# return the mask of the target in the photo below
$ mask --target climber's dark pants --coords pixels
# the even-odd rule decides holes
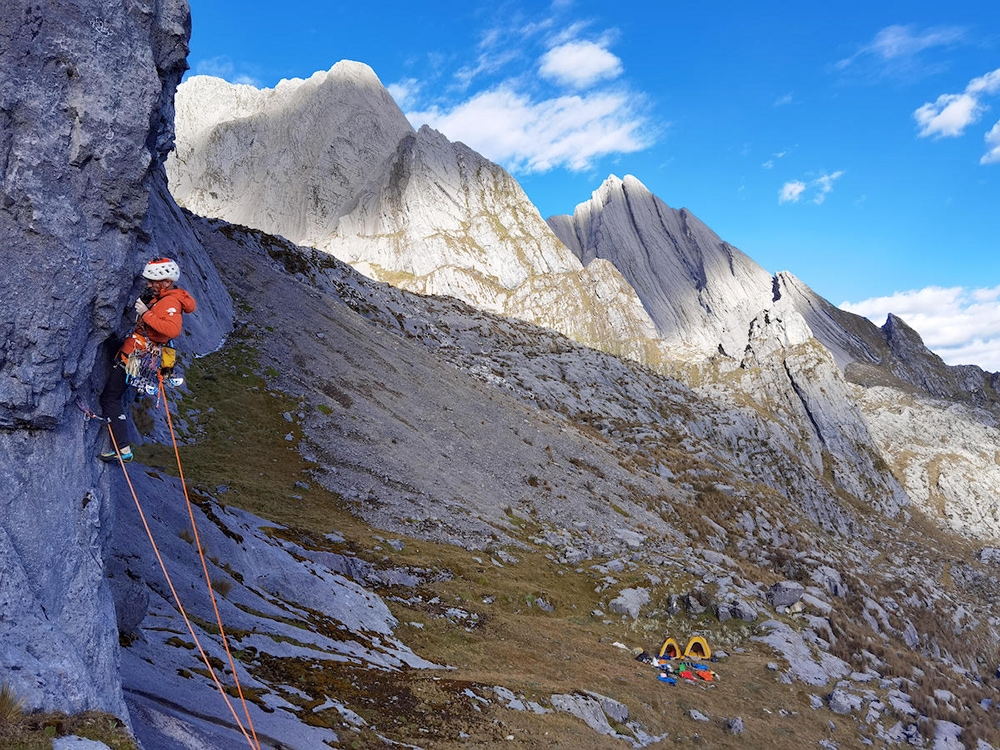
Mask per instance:
[[[122,448],[129,444],[127,421],[124,400],[128,387],[126,383],[126,374],[124,368],[119,364],[115,364],[111,369],[100,399],[102,415],[110,419],[110,425],[117,447]],[[115,359],[119,359],[116,354]]]

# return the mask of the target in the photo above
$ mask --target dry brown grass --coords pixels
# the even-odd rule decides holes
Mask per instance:
[[[405,670],[401,675],[345,666],[319,669],[303,661],[260,656],[250,671],[274,684],[292,684],[310,696],[299,704],[311,709],[333,694],[377,728],[343,734],[352,747],[381,747],[377,734],[426,747],[609,747],[608,742],[571,716],[512,711],[498,706],[491,686],[502,685],[531,700],[546,704],[552,694],[592,690],[624,702],[649,734],[670,733],[669,743],[688,742],[708,747],[767,747],[779,750],[811,746],[829,734],[829,720],[852,728],[837,735],[838,747],[850,747],[860,728],[852,720],[811,708],[809,694],[825,694],[830,689],[784,684],[766,665],[776,657],[749,637],[752,628],[742,623],[719,624],[712,616],[630,620],[594,616],[591,611],[605,607],[607,594],[595,592],[601,576],[587,566],[580,572],[552,561],[530,540],[540,532],[535,521],[517,518],[507,530],[527,545],[527,550],[510,549],[520,562],[496,567],[485,554],[396,534],[404,548],[393,551],[375,538],[387,535],[356,518],[338,495],[322,489],[297,451],[298,429],[281,419],[282,412],[309,408],[271,389],[256,373],[255,353],[244,344],[202,360],[187,373],[193,394],[181,412],[209,403],[216,411],[192,421],[198,442],[181,448],[186,474],[205,490],[227,484],[225,500],[289,527],[285,533],[307,548],[334,528],[347,539],[341,546],[320,542],[330,551],[348,551],[378,566],[405,566],[450,573],[450,577],[412,589],[380,590],[400,622],[398,634],[418,654],[451,670]],[[633,498],[642,507],[658,510],[668,522],[696,533],[703,540],[718,532],[705,516],[727,529],[726,548],[748,578],[765,584],[796,575],[796,549],[774,550],[757,563],[737,558],[735,520],[745,511],[762,511],[774,520],[786,517],[788,500],[762,487],[740,487],[734,494],[716,487],[728,477],[670,445],[659,445],[646,458],[641,451],[615,449],[623,464],[641,471],[661,462],[678,473],[690,470],[701,476],[689,505],[661,498]],[[710,643],[743,650],[715,666],[720,682],[671,687],[657,681],[655,672],[612,643],[655,650],[667,634],[683,640],[695,631],[708,633]],[[859,599],[838,602],[830,624],[837,637],[830,651],[860,669],[867,666],[859,654],[866,649],[883,661],[884,675],[912,679],[927,660],[894,641],[886,642],[861,621]],[[979,712],[977,693],[952,675],[923,674],[916,703],[940,688],[952,691],[965,707],[948,719],[988,738],[994,730]],[[915,517],[910,531],[895,527],[888,532],[947,546],[936,529]],[[914,613],[919,633],[949,634],[943,615],[932,611]],[[660,586],[653,601],[692,591],[696,579],[679,575]],[[602,415],[588,412],[572,415],[581,430],[603,442]],[[173,456],[157,446],[144,446],[139,458],[169,470]],[[645,574],[664,572],[641,568],[618,575],[618,588],[649,584]],[[478,615],[474,627],[454,622],[441,614],[452,605]],[[725,732],[725,718],[741,716],[747,730],[737,738]],[[340,716],[321,713],[309,719],[342,730]],[[580,462],[575,468],[601,478],[601,469]],[[687,713],[695,708],[713,720],[695,723]],[[948,548],[943,557],[967,556],[969,550]],[[553,605],[551,613],[532,605],[541,597]],[[926,700],[919,704],[939,715],[943,708]],[[467,697],[467,689],[493,702],[484,704]],[[704,586],[700,593],[712,604],[712,590]],[[290,430],[297,439],[289,444],[281,437]],[[310,487],[292,490],[300,479]],[[293,490],[302,501],[287,502]]]

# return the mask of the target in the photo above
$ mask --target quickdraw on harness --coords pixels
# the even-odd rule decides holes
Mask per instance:
[[[130,336],[122,350],[121,357],[126,376],[126,383],[142,394],[150,396],[158,396],[160,389],[161,373],[172,370],[176,360],[176,350],[167,344],[159,344],[134,331]]]

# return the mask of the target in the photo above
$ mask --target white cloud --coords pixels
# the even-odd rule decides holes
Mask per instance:
[[[245,84],[260,87],[260,81],[246,73],[238,73],[232,59],[227,56],[218,56],[211,58],[196,61],[192,67],[191,74],[196,75],[206,75],[221,78],[235,84]]]
[[[832,173],[827,173],[807,183],[800,180],[789,181],[784,184],[779,192],[779,203],[798,203],[804,196],[807,190],[812,190],[814,194],[811,200],[814,204],[819,205],[825,201],[826,197],[833,189],[833,183],[845,173],[842,169]],[[766,162],[764,168],[769,168]]]
[[[790,92],[780,97],[774,102],[773,106],[778,107],[783,106],[789,104],[793,102],[793,94]]]
[[[1000,93],[1000,68],[983,76],[973,79],[966,88],[966,92],[970,94],[978,94],[980,93],[990,95]]]
[[[979,119],[983,108],[977,99],[967,94],[946,94],[938,97],[934,103],[926,103],[916,110],[913,115],[920,127],[919,137],[935,136],[940,137],[956,137],[962,135],[966,127]]]
[[[980,164],[991,164],[1000,163],[1000,121],[998,121],[986,135],[985,140],[987,144],[988,150],[980,160]]]
[[[891,25],[880,30],[871,41],[854,54],[837,62],[835,67],[842,70],[850,66],[861,59],[873,57],[883,63],[895,63],[912,60],[921,52],[934,47],[951,45],[961,41],[964,35],[964,29],[957,27],[935,27],[922,31],[917,31],[913,25]]]
[[[982,76],[971,80],[962,94],[942,94],[932,103],[925,103],[912,114],[919,127],[918,137],[957,137],[963,135],[965,128],[979,120],[982,114],[988,108],[982,98],[1000,93],[1000,68]],[[992,163],[986,160],[981,163]]]
[[[585,95],[565,96],[535,101],[506,83],[477,95],[448,109],[433,108],[426,111],[406,114],[415,127],[426,123],[451,139],[461,141],[514,172],[542,172],[562,166],[576,171],[588,169],[596,158],[610,154],[636,152],[652,144],[646,119],[636,110],[636,95],[625,92],[596,92]]]
[[[1000,371],[1000,286],[993,288],[969,289],[962,287],[935,287],[896,293],[890,296],[875,298],[856,303],[844,302],[839,306],[843,309],[866,317],[881,327],[890,312],[899,317],[920,334],[926,346],[940,356],[949,364],[975,364],[989,371]]]
[[[492,50],[479,54],[474,65],[466,65],[459,69],[455,74],[454,78],[459,88],[464,91],[469,88],[475,78],[484,75],[496,74],[503,68],[520,57],[520,52],[514,49],[500,51]]]
[[[843,169],[830,174],[824,174],[811,184],[817,188],[817,193],[813,200],[814,203],[818,205],[824,202],[827,195],[832,191],[834,182],[844,174]]]
[[[807,188],[806,183],[799,181],[789,181],[784,184],[779,192],[779,203],[794,202],[798,202],[802,194]]]
[[[403,109],[413,105],[422,88],[422,84],[417,80],[413,78],[406,78],[386,86],[386,88],[399,107]]]
[[[542,77],[579,89],[588,87],[599,81],[613,79],[621,75],[623,71],[621,60],[602,45],[594,42],[577,40],[564,43],[550,49],[541,58],[539,71]]]

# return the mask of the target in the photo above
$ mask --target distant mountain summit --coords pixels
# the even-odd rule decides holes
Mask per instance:
[[[377,165],[394,152],[400,139],[414,130],[369,65],[343,60],[328,71],[316,73],[308,79],[282,80],[275,88],[262,90],[208,76],[195,76],[180,84],[176,98],[177,146],[166,162],[171,192],[180,205],[202,215],[215,216],[299,241],[325,234]]]
[[[674,210],[650,192],[638,179],[628,174],[624,180],[612,175],[594,192],[590,201],[578,205],[572,216],[552,216],[547,222],[554,232],[585,264],[599,257],[613,263],[635,289],[663,339],[674,346],[689,347],[706,356],[721,353],[739,359],[747,345],[751,320],[774,303],[772,276],[743,253],[720,239],[716,234],[686,209]]]
[[[642,360],[657,346],[657,331],[636,294],[611,262],[584,265],[556,238],[519,185],[504,169],[426,126],[415,132],[369,66],[346,60],[306,80],[281,81],[275,89],[261,90],[204,76],[193,77],[177,88],[177,150],[166,164],[172,192],[178,203],[192,211],[276,234],[338,256],[372,278],[418,293],[453,296],[485,310],[516,317],[562,332],[581,343]]]

